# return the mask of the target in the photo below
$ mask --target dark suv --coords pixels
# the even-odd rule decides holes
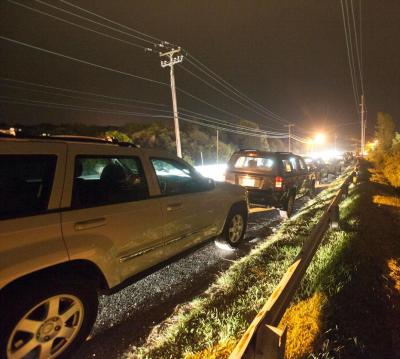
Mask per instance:
[[[232,155],[227,168],[225,176],[225,181],[231,183],[241,185],[247,188],[249,196],[250,203],[256,204],[260,204],[280,209],[283,216],[288,217],[292,214],[294,202],[296,197],[307,194],[314,195],[315,191],[315,173],[307,167],[306,163],[302,157],[289,152],[269,152],[257,150],[250,150],[246,149],[237,151]]]

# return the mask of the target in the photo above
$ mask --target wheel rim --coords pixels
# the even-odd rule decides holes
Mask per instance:
[[[231,243],[235,243],[239,241],[241,237],[243,231],[244,223],[243,217],[239,214],[237,214],[232,217],[229,228],[228,232],[229,234],[229,240]]]
[[[7,359],[44,359],[55,358],[63,352],[72,342],[81,328],[84,316],[84,308],[82,303],[76,296],[63,294],[54,296],[43,301],[28,311],[16,325],[8,341],[7,348]]]

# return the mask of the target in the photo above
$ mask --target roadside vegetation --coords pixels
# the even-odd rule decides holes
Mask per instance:
[[[396,131],[395,123],[390,115],[386,113],[378,113],[375,135],[375,141],[369,144],[369,159],[373,162],[375,167],[382,172],[392,186],[396,188],[400,188],[400,133]]]
[[[125,357],[130,358],[227,358],[238,340],[271,293],[299,251],[303,243],[322,214],[324,209],[336,192],[343,181],[343,177],[337,180],[328,188],[311,201],[297,214],[292,218],[284,222],[276,233],[258,246],[247,256],[234,263],[226,272],[222,273],[204,294],[187,303],[178,306],[172,316],[155,328],[141,347],[132,349],[131,353],[126,353]],[[310,287],[311,292],[311,283],[304,288]]]
[[[352,189],[348,198],[341,205],[340,230],[329,231],[304,279],[295,304],[286,314],[281,323],[289,326],[286,358],[400,358],[400,221],[400,197],[398,192],[391,187],[381,172],[371,167],[369,163],[364,163],[361,168],[361,183]]]

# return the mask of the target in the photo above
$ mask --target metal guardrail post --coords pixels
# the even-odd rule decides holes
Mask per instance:
[[[347,182],[343,185],[342,198],[343,199],[344,199],[348,197],[349,187],[349,183]]]
[[[339,227],[339,216],[340,218],[339,210],[339,206],[337,203],[330,208],[329,220],[330,228],[333,229],[338,229]]]
[[[287,335],[287,328],[282,330],[273,326],[267,325],[261,325],[257,331],[256,338],[255,359],[264,359],[268,357],[268,359],[284,359],[285,348]]]

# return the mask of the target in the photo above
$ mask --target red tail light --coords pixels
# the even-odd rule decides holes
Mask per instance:
[[[276,176],[275,179],[275,188],[279,190],[282,190],[283,188],[283,178],[279,176]]]

